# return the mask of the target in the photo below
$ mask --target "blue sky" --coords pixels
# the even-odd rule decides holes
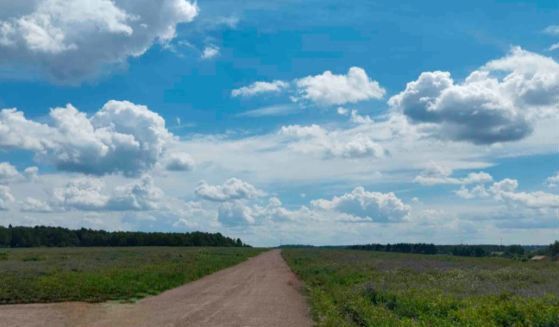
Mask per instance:
[[[450,4],[444,1],[362,1],[347,3],[336,1],[245,1],[241,2],[166,0],[155,4],[148,1],[96,0],[86,6],[84,1],[37,0],[29,3],[0,4],[0,108],[18,108],[1,112],[0,127],[0,224],[39,224],[130,230],[195,230],[220,231],[258,245],[275,245],[279,239],[292,243],[339,244],[372,242],[431,241],[439,243],[473,242],[544,243],[559,238],[559,112],[558,15],[559,5],[552,1],[474,1]]]

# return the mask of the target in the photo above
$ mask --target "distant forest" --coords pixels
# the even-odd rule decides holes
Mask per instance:
[[[66,228],[58,227],[34,226],[36,227],[12,227],[11,224],[8,228],[0,226],[0,247],[9,247],[13,248],[26,247],[91,247],[120,246],[209,246],[232,247],[244,247],[248,246],[239,239],[234,239],[224,236],[220,233],[191,232],[185,233],[141,232],[125,232],[121,231],[111,232],[100,230],[85,229],[71,230]]]
[[[433,254],[444,254],[462,256],[479,257],[496,255],[510,257],[520,257],[530,252],[537,254],[547,254],[555,256],[559,254],[559,242],[556,242],[547,248],[538,246],[504,245],[440,245],[421,243],[372,244],[347,246],[351,249],[377,251],[406,253]]]

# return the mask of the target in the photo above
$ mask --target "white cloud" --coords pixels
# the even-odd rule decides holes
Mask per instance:
[[[398,222],[403,220],[409,215],[411,208],[407,205],[392,192],[388,193],[370,192],[366,191],[363,187],[356,187],[351,193],[347,193],[341,196],[336,196],[329,200],[321,199],[312,201],[312,205],[318,208],[328,210],[332,210],[358,217],[371,219],[376,222]]]
[[[553,35],[559,35],[559,25],[551,25],[547,27],[544,30],[545,33]]]
[[[21,211],[26,212],[35,212],[46,213],[54,211],[48,203],[38,199],[31,197],[27,197],[23,202],[21,205]]]
[[[196,195],[206,200],[220,202],[243,199],[248,199],[263,196],[265,193],[254,186],[246,182],[236,178],[231,178],[221,185],[210,185],[204,181],[200,182],[195,191]]]
[[[409,183],[431,161],[439,163],[454,171],[469,171],[476,172],[488,168],[506,157],[526,156],[556,152],[559,135],[559,117],[536,121],[534,133],[522,141],[505,143],[488,147],[481,147],[468,142],[447,142],[428,136],[430,131],[417,124],[410,124],[403,115],[393,114],[384,117],[378,117],[374,122],[366,124],[349,124],[337,121],[324,124],[291,125],[263,134],[230,133],[221,135],[195,135],[181,141],[176,150],[196,155],[196,176],[192,176],[192,188],[197,180],[224,180],[232,176],[245,176],[258,185],[280,185],[284,188],[297,188],[313,183],[334,185],[361,184],[365,178],[368,182]],[[383,156],[368,155],[360,157],[340,156],[345,151],[337,150],[361,134],[385,149]],[[285,169],[285,167],[297,167],[297,169]],[[456,178],[467,177],[459,174]],[[331,149],[336,149],[334,156]],[[295,194],[302,193],[298,189]]]
[[[351,110],[350,116],[350,120],[352,123],[359,124],[371,124],[374,122],[369,115],[359,115],[358,111],[356,110]]]
[[[334,156],[332,157],[351,158],[375,157],[377,158],[385,156],[386,152],[384,148],[380,144],[375,142],[368,136],[362,134],[358,134],[345,141],[330,143],[330,146],[326,145],[325,150],[327,155]]]
[[[330,71],[326,71],[319,75],[305,77],[295,81],[297,88],[298,98],[311,101],[323,105],[340,105],[374,99],[379,99],[384,96],[385,90],[381,87],[377,81],[371,80],[363,69],[358,67],[351,67],[346,75],[335,75]]]
[[[382,98],[386,92],[377,81],[371,80],[363,68],[356,67],[351,67],[345,75],[339,75],[333,74],[330,70],[318,75],[308,76],[293,80],[290,87],[290,83],[284,81],[276,80],[271,82],[257,81],[250,85],[233,90],[230,94],[234,97],[242,96],[247,97],[253,96],[264,93],[277,93],[281,91],[288,90],[291,95],[291,100],[295,102],[307,101],[320,106],[340,105]]]
[[[467,188],[463,184],[460,189],[455,191],[454,193],[458,196],[465,199],[484,198],[486,198],[490,196],[490,195],[487,189],[484,185],[477,185],[471,188]]]
[[[472,172],[474,173],[469,173],[466,178],[461,179],[463,185],[464,184],[482,184],[492,182],[493,180],[492,176],[490,174],[483,172]]]
[[[507,178],[500,181],[496,182],[491,186],[489,190],[494,194],[498,196],[504,193],[511,193],[515,191],[518,187],[518,181],[513,179],[512,179]]]
[[[218,220],[222,225],[229,226],[239,226],[246,227],[252,225],[268,226],[277,223],[300,222],[313,218],[312,216],[316,214],[304,206],[294,210],[289,210],[283,207],[281,201],[276,197],[270,197],[264,205],[252,204],[247,204],[239,200],[221,203],[218,209]]]
[[[559,173],[558,171],[555,175],[551,176],[546,179],[546,185],[551,188],[559,186]]]
[[[101,180],[94,178],[79,178],[68,183],[62,188],[58,188],[54,190],[54,197],[53,201],[56,206],[68,210],[74,209],[81,210],[102,210],[106,205],[109,199],[109,198],[104,191],[104,184]]]
[[[211,59],[219,55],[220,51],[219,47],[218,47],[214,45],[207,45],[203,50],[201,56],[202,59],[206,60]]]
[[[0,184],[3,183],[8,183],[19,179],[22,177],[21,175],[14,166],[7,162],[0,162]]]
[[[428,186],[439,185],[457,185],[480,184],[488,183],[493,181],[492,176],[484,172],[473,172],[462,178],[452,177],[452,169],[449,168],[434,162],[430,162],[428,167],[417,176],[414,178],[414,182],[419,184]]]
[[[146,175],[141,178],[142,179],[138,182],[116,188],[113,195],[107,203],[105,207],[109,210],[152,210],[159,209],[159,202],[163,199],[164,195],[163,191],[154,184],[153,180],[150,176]]]
[[[308,126],[294,125],[284,126],[280,129],[279,134],[288,137],[288,141],[292,142],[291,146],[294,150],[304,153],[317,153],[326,158],[330,157],[343,158],[384,157],[386,153],[385,149],[378,143],[372,140],[372,138],[363,133],[352,133],[348,135],[342,133],[330,132],[317,125],[313,124]]]
[[[50,113],[51,123],[47,125],[26,119],[22,113],[12,109],[0,110],[0,148],[16,148],[34,151],[37,160],[53,163],[60,170],[80,172],[97,175],[119,172],[129,175],[136,175],[154,166],[161,158],[167,146],[174,138],[166,128],[164,119],[144,106],[125,101],[110,100],[97,113],[90,117],[70,105],[63,108],[52,109]]]
[[[0,211],[7,210],[8,210],[8,204],[15,201],[15,199],[11,192],[10,188],[8,186],[0,185]]]
[[[545,210],[548,209],[559,209],[559,195],[540,191],[530,192],[521,192],[517,191],[519,184],[517,180],[508,178],[494,183],[488,188],[483,185],[478,185],[471,189],[468,189],[464,187],[457,191],[456,194],[467,199],[480,198],[486,198],[491,197],[496,200],[503,201],[512,206],[519,206],[531,209]]]
[[[408,83],[405,90],[389,99],[389,103],[394,111],[404,113],[412,123],[429,124],[436,127],[436,134],[445,139],[471,142],[475,144],[489,144],[523,139],[532,133],[534,125],[533,121],[544,115],[557,117],[557,102],[559,91],[559,64],[552,59],[515,47],[507,56],[490,62],[470,74],[463,83],[456,83],[448,72],[423,72],[416,81]]]
[[[169,155],[169,157],[166,161],[166,169],[170,171],[189,171],[193,169],[195,165],[194,159],[189,155],[185,153],[174,153]]]
[[[24,174],[27,178],[32,180],[38,177],[39,172],[39,168],[35,166],[31,166],[24,169]]]
[[[366,115],[360,115],[358,111],[356,110],[352,110],[342,107],[338,107],[336,112],[340,115],[345,116],[349,116],[350,118],[350,122],[354,123],[355,124],[370,124],[374,123],[374,121],[370,116]]]
[[[163,198],[164,192],[154,185],[152,178],[145,174],[141,179],[126,185],[117,187],[111,192],[107,192],[104,181],[98,178],[86,177],[76,179],[69,182],[63,187],[55,189],[51,206],[60,210],[107,211],[137,211],[154,210],[160,208],[159,203]]]
[[[280,134],[292,137],[301,138],[315,137],[316,138],[324,137],[328,132],[320,126],[315,124],[304,126],[298,125],[294,125],[282,126],[280,130]]]
[[[283,116],[291,114],[299,110],[296,106],[288,104],[283,104],[281,105],[273,105],[247,111],[237,114],[237,117],[252,117],[250,118],[262,117]]]
[[[502,198],[507,201],[515,204],[519,204],[529,208],[538,209],[559,209],[559,195],[540,191],[534,192],[503,192],[498,195]]]
[[[15,109],[2,109],[0,112],[0,148],[19,148],[29,150],[35,150],[39,151],[44,149],[50,142],[44,140],[50,136],[50,131],[49,126],[28,120],[24,117],[24,113]]]
[[[16,63],[41,69],[51,78],[60,82],[76,82],[96,75],[108,66],[126,62],[127,58],[141,55],[155,43],[166,43],[174,38],[177,24],[192,21],[198,14],[198,6],[185,0],[164,0],[160,1],[142,0],[130,1],[122,0],[38,0],[26,6],[21,6],[18,11],[12,11],[13,15],[0,19],[0,63]],[[5,3],[0,5],[0,12],[9,9],[11,4]]]
[[[345,116],[349,114],[350,112],[350,110],[346,108],[342,107],[338,107],[336,110],[339,115]]]
[[[255,223],[255,219],[253,215],[252,211],[250,207],[246,206],[241,203],[235,201],[233,202],[227,202],[223,203],[219,206],[218,213],[218,219],[223,225],[228,226],[243,226]]]
[[[286,89],[289,85],[288,83],[280,80],[276,80],[271,82],[258,81],[251,84],[231,91],[231,95],[234,97],[249,97],[264,93],[276,93]]]

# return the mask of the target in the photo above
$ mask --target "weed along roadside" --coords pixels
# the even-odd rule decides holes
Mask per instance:
[[[548,260],[541,262],[526,262],[504,258],[489,257],[477,258],[436,255],[407,254],[335,249],[289,248],[282,252],[291,269],[303,280],[316,324],[320,326],[559,326],[559,263]]]
[[[122,301],[133,301],[149,295],[154,295],[241,262],[262,252],[262,249],[246,248],[180,247],[105,247],[101,248],[46,248],[6,249],[0,250],[0,304],[75,301],[98,302],[111,300]]]

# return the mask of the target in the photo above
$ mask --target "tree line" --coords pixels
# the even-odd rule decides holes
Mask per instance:
[[[218,233],[193,232],[181,233],[147,232],[134,232],[120,231],[110,232],[102,230],[82,229],[75,230],[59,227],[35,226],[36,227],[11,226],[5,227],[0,226],[0,247],[9,247],[13,248],[26,247],[91,247],[120,246],[209,246],[232,247],[243,247],[248,246],[239,239],[230,238]]]
[[[434,244],[420,243],[407,243],[385,244],[380,244],[372,243],[374,244],[356,245],[348,247],[352,249],[365,250],[378,251],[391,252],[410,253],[425,254],[437,254],[437,248]]]
[[[525,250],[523,246],[519,245],[510,245],[506,246],[500,245],[438,245],[427,243],[407,243],[385,244],[374,244],[356,245],[348,246],[351,249],[405,253],[428,254],[444,254],[460,256],[479,257],[494,255],[500,255],[510,257],[519,257],[525,255]],[[556,242],[558,248],[559,250],[559,242]]]
[[[559,241],[556,241],[550,245],[548,251],[551,256],[555,257],[559,256]]]

